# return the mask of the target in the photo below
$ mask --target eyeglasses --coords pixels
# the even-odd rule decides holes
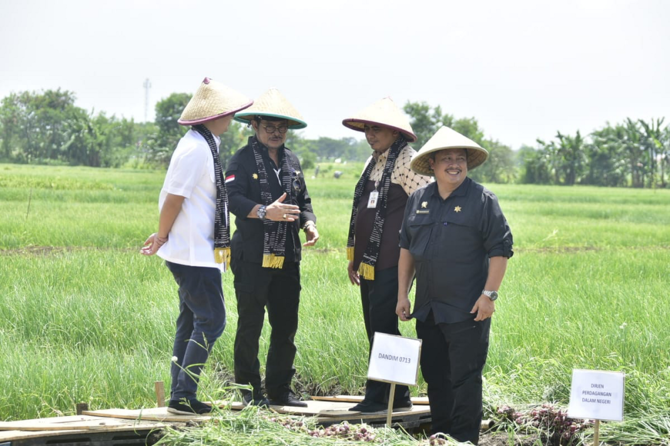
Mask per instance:
[[[269,134],[274,134],[278,130],[280,134],[284,134],[288,131],[288,126],[284,125],[282,125],[277,127],[273,125],[271,125],[267,126],[263,125],[264,130]]]

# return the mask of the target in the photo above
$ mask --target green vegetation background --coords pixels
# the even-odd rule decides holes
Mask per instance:
[[[87,402],[92,409],[154,407],[154,381],[164,381],[169,387],[169,367],[176,308],[176,285],[158,257],[146,258],[137,253],[145,238],[156,229],[158,214],[157,199],[165,172],[159,171],[8,165],[0,167],[0,420],[14,420],[74,413],[76,403]],[[604,435],[624,439],[643,431],[653,438],[670,439],[670,311],[667,295],[670,249],[670,190],[514,185],[488,185],[497,195],[515,236],[515,248],[494,317],[489,358],[485,373],[485,400],[487,415],[503,404],[519,407],[548,402],[568,406],[572,368],[614,370],[626,372],[625,422],[606,425]],[[367,345],[357,289],[349,284],[346,274],[345,245],[352,193],[361,163],[321,165],[318,179],[306,172],[321,235],[317,249],[308,249],[302,264],[303,287],[296,363],[298,390],[311,394],[361,393],[367,368]],[[205,371],[201,392],[217,400],[232,397],[225,389],[232,371],[232,347],[237,320],[231,273],[223,274],[228,324]],[[413,323],[401,324],[403,335],[415,336]],[[266,348],[270,331],[263,331],[262,349]],[[413,393],[425,393],[423,380]],[[338,180],[332,176],[336,169],[345,172]]]
[[[530,146],[511,147],[486,132],[475,117],[456,117],[439,105],[433,106],[425,102],[407,101],[402,107],[417,138],[413,146],[418,150],[443,126],[450,127],[489,150],[488,162],[469,174],[479,182],[557,185],[581,185],[644,188],[667,188],[670,169],[670,127],[662,116],[648,120],[627,118],[621,123],[608,123],[583,135],[578,131],[573,136],[558,129],[555,138],[546,141],[538,140]],[[0,99],[0,162],[14,163],[106,167],[165,168],[185,128],[176,122],[192,96],[187,93],[173,93],[155,103],[155,121],[139,123],[102,112],[87,111],[77,106],[75,92],[60,89],[54,90],[16,92]],[[361,133],[352,131],[349,136],[338,139],[323,137],[309,139],[300,131],[291,131],[287,137],[287,146],[296,153],[305,169],[312,169],[317,162],[333,162],[338,159],[362,163],[369,155],[369,146]],[[253,132],[247,127],[235,121],[221,137],[220,154],[224,164]]]

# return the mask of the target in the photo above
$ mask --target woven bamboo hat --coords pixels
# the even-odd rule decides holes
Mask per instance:
[[[275,88],[271,88],[265,92],[255,101],[253,106],[247,109],[242,113],[236,113],[235,120],[248,124],[257,116],[288,120],[288,127],[292,129],[301,129],[307,126],[301,115],[279,90]]]
[[[431,154],[438,151],[448,149],[465,149],[467,152],[467,158],[468,170],[471,170],[480,165],[488,158],[488,151],[481,147],[475,142],[446,126],[442,126],[425,144],[413,158],[410,165],[411,169],[415,172],[424,175],[433,175],[432,169],[430,169],[429,160]]]
[[[217,119],[244,109],[252,105],[253,101],[239,92],[219,82],[213,80],[209,78],[205,78],[200,85],[198,89],[185,108],[182,113],[178,123],[182,125],[194,125]]]
[[[390,97],[386,97],[359,111],[353,117],[344,119],[342,122],[344,126],[357,131],[364,131],[365,124],[375,124],[385,126],[399,131],[404,134],[408,141],[411,142],[418,140],[413,131],[408,118],[398,106],[393,101]]]

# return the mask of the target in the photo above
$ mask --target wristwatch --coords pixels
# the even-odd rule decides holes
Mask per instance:
[[[495,301],[498,297],[498,293],[497,291],[493,291],[486,290],[482,291],[482,294],[486,295],[491,301]]]
[[[261,205],[257,211],[257,215],[259,219],[264,220],[265,220],[267,210],[265,205]]]

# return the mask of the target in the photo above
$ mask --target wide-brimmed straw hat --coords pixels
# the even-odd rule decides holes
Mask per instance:
[[[236,113],[235,120],[248,124],[257,116],[269,118],[282,119],[288,120],[288,127],[292,129],[301,129],[307,126],[301,115],[279,90],[272,88],[265,92],[255,101],[253,106],[247,109],[242,113]]]
[[[252,105],[253,101],[241,93],[219,82],[206,77],[200,85],[198,89],[185,108],[182,113],[178,123],[182,125],[195,125],[214,120],[235,113]]]
[[[375,124],[385,126],[399,131],[404,134],[408,141],[411,142],[418,140],[413,131],[408,118],[398,106],[393,101],[390,97],[386,97],[355,113],[353,117],[344,119],[341,124],[351,129],[359,131],[363,131],[366,124]]]
[[[429,163],[430,155],[435,152],[447,149],[465,149],[467,152],[467,166],[469,171],[480,165],[488,158],[488,151],[480,146],[475,142],[446,126],[442,126],[425,144],[413,158],[410,165],[411,169],[415,172],[424,175],[434,175]]]

